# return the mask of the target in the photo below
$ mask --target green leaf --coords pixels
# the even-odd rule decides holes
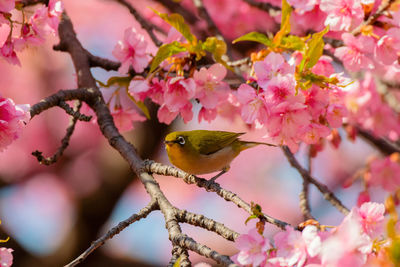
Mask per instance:
[[[110,77],[105,84],[100,81],[96,81],[101,85],[99,86],[106,88],[117,85],[117,86],[122,87],[128,87],[131,80],[131,77],[127,76],[128,77],[112,76],[114,77]]]
[[[292,7],[290,6],[286,0],[282,0],[282,7],[281,26],[281,30],[284,30],[284,35],[289,34],[290,32],[290,15],[292,11]]]
[[[270,47],[272,43],[270,39],[265,35],[261,33],[257,32],[250,32],[236,39],[232,42],[233,44],[242,41],[252,41],[257,42],[263,44],[268,47]]]
[[[248,217],[245,222],[245,224],[246,226],[248,222],[253,219],[257,219],[259,217],[255,215],[252,215]]]
[[[128,96],[136,105],[143,113],[146,117],[148,119],[150,119],[150,113],[146,105],[142,101],[138,101],[129,93],[128,88],[127,86],[126,88],[126,92]]]
[[[173,27],[181,33],[188,41],[190,43],[196,42],[196,37],[192,34],[189,26],[184,22],[184,18],[179,14],[175,13],[171,14],[161,13],[156,10],[153,9],[154,12],[162,18],[162,19]]]
[[[329,29],[328,25],[325,29],[320,32],[313,34],[310,41],[307,44],[308,48],[307,49],[306,57],[310,58],[309,59],[305,67],[308,69],[312,68],[318,61],[321,56],[322,56],[323,52],[324,44],[323,37],[329,30]]]
[[[282,6],[281,23],[281,27],[274,37],[273,42],[273,43],[275,47],[279,47],[281,44],[283,37],[290,33],[291,28],[290,21],[290,15],[292,11],[292,7],[288,4],[286,0],[282,0]]]
[[[303,50],[305,46],[305,42],[302,38],[294,35],[290,35],[282,38],[280,47],[287,49],[292,50],[302,51]]]
[[[181,52],[186,51],[186,48],[182,46],[179,42],[175,41],[174,42],[167,44],[162,45],[158,50],[156,55],[153,59],[150,69],[149,74],[151,74],[164,60],[173,55],[177,54]]]
[[[225,67],[230,70],[233,71],[233,70],[222,58],[222,56],[226,54],[227,48],[227,46],[225,42],[215,37],[208,37],[204,43],[202,43],[202,49],[212,54],[216,62],[221,63]]]

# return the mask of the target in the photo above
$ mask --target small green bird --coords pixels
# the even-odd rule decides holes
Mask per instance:
[[[259,142],[243,141],[238,138],[245,133],[240,133],[221,131],[194,130],[192,131],[188,131],[172,132],[165,137],[166,150],[170,161],[173,165],[188,173],[196,175],[201,174],[206,174],[218,171],[222,172],[211,179],[214,180],[225,172],[229,170],[230,164],[233,159],[238,156],[241,151],[259,145],[276,146],[271,144]]]

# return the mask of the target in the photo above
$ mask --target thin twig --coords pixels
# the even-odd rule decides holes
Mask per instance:
[[[382,153],[386,155],[389,155],[396,152],[400,154],[400,148],[393,143],[390,142],[382,138],[378,138],[369,132],[360,128],[361,127],[356,127],[357,134],[363,138],[374,146]]]
[[[372,25],[374,22],[378,20],[381,15],[388,9],[390,8],[391,4],[395,2],[395,0],[383,0],[381,4],[377,11],[372,15],[370,17],[351,32],[354,36],[356,36],[360,34],[363,28],[364,27],[368,25]]]
[[[178,222],[182,222],[197,226],[216,233],[226,239],[230,241],[234,241],[239,235],[238,233],[233,230],[230,229],[223,224],[215,221],[215,220],[205,217],[204,215],[192,213],[188,211],[184,210],[177,210],[176,215]]]
[[[250,204],[241,199],[238,195],[232,192],[222,188],[219,184],[215,182],[211,182],[203,178],[198,177],[187,173],[174,167],[165,165],[160,163],[150,162],[149,161],[144,163],[144,170],[152,173],[164,175],[171,176],[183,179],[186,183],[191,184],[195,184],[199,187],[207,189],[206,191],[214,192],[221,197],[227,201],[235,203],[236,205],[252,215],[253,213]],[[268,215],[264,214],[265,220],[269,223],[275,225],[281,229],[285,229],[289,224],[274,218]]]
[[[89,88],[88,89],[84,88],[80,88],[76,89],[66,90],[61,90],[51,96],[47,97],[31,107],[30,111],[31,119],[35,116],[41,113],[46,110],[55,106],[59,106],[61,102],[72,100],[89,101],[90,98],[96,96],[94,90]]]
[[[143,208],[136,214],[134,214],[125,220],[120,222],[120,223],[112,228],[105,234],[101,237],[93,242],[89,248],[78,257],[64,267],[72,267],[77,265],[86,259],[88,255],[89,255],[95,250],[104,244],[108,240],[112,238],[117,234],[133,223],[147,217],[151,212],[158,209],[158,205],[156,201],[152,200],[147,206]]]
[[[287,146],[282,146],[282,149],[284,153],[292,167],[293,167],[298,170],[303,179],[303,180],[307,180],[311,183],[315,185],[319,191],[323,194],[323,197],[342,213],[346,215],[349,213],[349,209],[343,205],[339,199],[329,190],[327,186],[319,182],[310,175],[307,170],[304,169],[297,160],[293,154]]]
[[[179,246],[175,245],[174,244],[172,251],[172,256],[170,261],[168,265],[166,266],[171,267],[173,267],[178,259],[179,259],[180,267],[186,267],[191,266],[191,263],[188,256],[188,252],[187,249],[185,249]]]
[[[300,209],[303,215],[305,221],[310,219],[314,219],[312,215],[311,216],[311,211],[309,199],[309,186],[310,182],[308,180],[304,179],[303,178],[302,190],[299,196],[299,200]],[[307,156],[308,160],[308,172],[311,176],[312,170],[312,160],[311,151],[309,151]],[[310,149],[311,150],[311,146]]]
[[[42,152],[41,152],[37,150],[33,152],[32,153],[33,157],[34,155],[40,163],[46,165],[50,165],[56,163],[58,159],[62,156],[66,148],[68,147],[70,139],[75,129],[76,124],[80,117],[81,116],[72,116],[70,120],[69,126],[67,128],[66,133],[61,142],[61,145],[53,156],[49,157],[44,157]],[[82,105],[82,102],[78,101],[77,101],[75,109],[71,111],[75,114],[78,114],[83,116],[85,115],[80,114],[79,111]],[[62,103],[64,103],[70,108],[65,102]]]
[[[280,11],[281,9],[281,7],[272,5],[272,4],[264,2],[260,2],[252,0],[245,0],[243,1],[249,4],[249,5],[257,8],[264,11],[269,12],[272,10],[276,11]]]
[[[238,267],[238,265],[234,264],[232,260],[227,256],[219,253],[206,246],[199,243],[190,237],[184,234],[180,234],[175,236],[170,240],[175,244],[188,249],[208,258],[210,258],[216,261],[216,262],[225,266],[234,267],[234,266]]]
[[[185,22],[187,22],[190,24],[194,24],[198,21],[195,15],[189,10],[179,3],[175,2],[171,0],[154,0],[156,1],[163,5],[165,7],[171,12],[173,12],[178,13],[184,17]]]
[[[222,40],[226,43],[227,47],[227,53],[229,57],[233,57],[231,52],[232,48],[230,42],[227,43],[223,35],[209,14],[207,10],[204,5],[202,0],[193,0],[193,2],[197,9],[199,14],[206,22],[208,26],[208,30],[211,35],[213,35]]]
[[[158,47],[162,45],[162,43],[155,35],[153,31],[155,29],[159,31],[164,32],[162,29],[150,23],[139,14],[139,13],[131,4],[124,0],[114,0],[117,2],[126,7],[129,11],[135,18],[137,22],[141,24],[141,25],[147,32],[154,43]]]
[[[80,113],[79,110],[82,104],[81,105],[81,101],[79,104],[79,108],[74,110],[74,109],[69,106],[65,101],[60,101],[58,105],[60,107],[65,110],[67,114],[71,115],[74,119],[82,121],[90,121],[92,118],[92,116],[88,116]]]

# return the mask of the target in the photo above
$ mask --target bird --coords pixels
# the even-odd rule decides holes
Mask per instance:
[[[238,138],[245,133],[241,133],[222,131],[200,130],[194,130],[190,131],[178,131],[169,133],[165,138],[165,144],[168,157],[172,164],[182,170],[190,174],[197,175],[206,174],[221,171],[209,181],[213,181],[229,170],[231,161],[239,155],[241,151],[259,145],[276,146],[272,144],[260,142],[244,141]]]

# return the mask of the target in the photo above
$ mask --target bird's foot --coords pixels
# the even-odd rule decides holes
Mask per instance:
[[[222,171],[207,181],[210,183],[216,182],[215,181],[215,180],[228,171],[224,169]]]

